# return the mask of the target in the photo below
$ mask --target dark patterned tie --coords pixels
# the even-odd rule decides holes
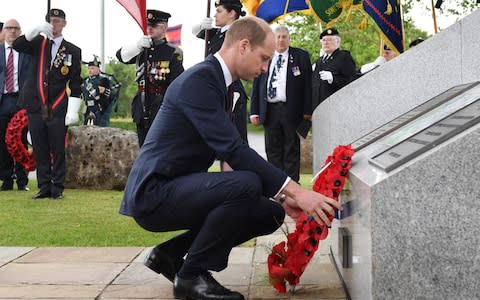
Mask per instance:
[[[268,88],[268,97],[271,99],[275,97],[277,93],[277,89],[275,85],[274,87],[274,84],[277,80],[277,70],[281,70],[280,69],[282,66],[283,62],[282,58],[282,54],[279,54],[278,58],[270,76],[270,80]]]
[[[8,56],[7,63],[6,82],[5,86],[7,93],[11,93],[14,92],[14,60],[13,62],[14,56],[12,47],[8,47],[10,51]]]

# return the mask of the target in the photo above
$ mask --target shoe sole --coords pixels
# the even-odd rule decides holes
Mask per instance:
[[[162,275],[166,278],[171,282],[173,283],[173,282],[177,269],[172,263],[162,264],[157,263],[151,258],[152,254],[156,255],[155,256],[157,261],[169,261],[171,258],[167,255],[159,251],[157,251],[153,254],[153,249],[152,251],[146,258],[144,262],[144,265],[156,273]]]

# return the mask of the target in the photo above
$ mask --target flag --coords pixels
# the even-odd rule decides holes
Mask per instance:
[[[343,13],[356,8],[361,9],[362,0],[309,0],[309,4],[312,10],[318,19],[324,23],[326,23],[326,27],[331,27]]]
[[[308,5],[305,0],[265,0],[261,1],[249,0],[244,0],[243,3],[246,9],[250,14],[258,17],[263,19],[269,23],[271,23],[282,17],[283,17],[287,14],[294,12],[309,12],[310,9]]]
[[[176,46],[181,46],[181,34],[182,24],[179,24],[179,25],[168,27],[166,31],[166,37],[168,42]]]
[[[145,35],[147,34],[146,10],[146,0],[117,0],[117,2],[123,6],[127,11],[136,21],[142,30]]]
[[[398,53],[402,53],[404,50],[404,41],[402,21],[400,6],[400,1],[396,0],[363,0],[363,7],[365,11],[374,21],[380,30],[382,38],[390,49],[394,50]]]

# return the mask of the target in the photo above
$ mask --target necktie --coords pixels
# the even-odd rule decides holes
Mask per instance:
[[[13,61],[14,57],[13,50],[10,46],[9,48],[10,50],[7,61],[6,83],[5,88],[8,94],[14,92],[14,63]]]
[[[325,54],[322,58],[322,63],[324,63],[329,59],[330,55],[329,54]]]
[[[277,89],[275,83],[277,80],[277,70],[280,70],[282,66],[283,62],[282,58],[282,54],[279,54],[278,58],[274,67],[271,74],[268,89],[268,97],[271,99],[275,97],[277,92]]]
[[[234,87],[233,83],[229,85],[227,89],[227,102],[226,109],[227,113],[231,114],[233,110],[233,101],[234,91]]]

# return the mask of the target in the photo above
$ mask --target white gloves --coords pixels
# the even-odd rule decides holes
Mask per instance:
[[[45,33],[48,38],[52,39],[53,37],[53,25],[52,25],[49,23],[46,22],[30,30],[25,33],[25,38],[29,41],[33,40],[36,36],[43,32],[44,33]]]
[[[150,36],[142,36],[137,42],[136,44],[123,47],[122,47],[120,52],[123,62],[127,62],[129,61],[136,56],[145,48],[150,48],[152,44],[152,40]]]
[[[370,63],[368,63],[364,65],[360,68],[360,73],[364,74],[368,72],[385,63],[386,61],[386,60],[383,56],[379,56],[376,60]]]
[[[67,111],[65,119],[65,126],[69,126],[70,125],[78,122],[79,118],[78,114],[82,100],[80,98],[76,97],[70,97],[69,96],[68,101]]]
[[[197,35],[203,30],[208,30],[213,28],[212,21],[213,23],[213,19],[209,17],[205,17],[202,21],[201,23],[197,24],[192,26],[192,34]]]
[[[330,84],[332,84],[333,80],[333,76],[332,72],[328,71],[323,71],[323,70],[319,72],[321,80],[325,80]]]
[[[146,35],[139,39],[137,43],[137,47],[139,50],[143,50],[143,48],[150,48],[152,44],[152,38],[150,36]]]

